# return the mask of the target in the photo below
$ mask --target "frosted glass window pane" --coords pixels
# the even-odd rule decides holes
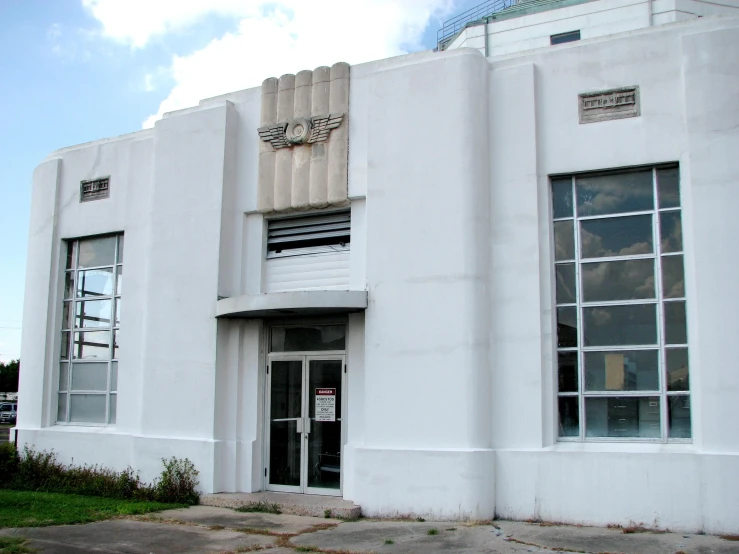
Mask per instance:
[[[109,328],[111,325],[111,316],[112,300],[96,300],[94,301],[80,301],[76,302],[76,309],[75,328]]]
[[[570,396],[566,397],[559,397],[558,401],[559,407],[559,437],[575,437],[579,436],[579,400],[577,396]]]
[[[122,263],[123,261],[124,236],[125,235],[119,235],[118,238],[118,254],[117,263]]]
[[[71,320],[70,314],[71,306],[71,302],[64,302],[63,304],[62,325],[62,329],[65,330],[70,328]]]
[[[557,329],[558,347],[575,347],[578,345],[577,326],[577,308],[573,307],[563,307],[556,310],[557,318]]]
[[[58,389],[60,392],[67,391],[68,383],[68,379],[69,363],[60,363],[59,381],[59,385]]]
[[[74,272],[66,272],[65,277],[64,298],[72,298],[74,294]]]
[[[116,237],[111,236],[101,238],[82,240],[78,242],[79,255],[78,264],[79,268],[113,265],[115,262],[115,253]]]
[[[108,363],[76,363],[72,365],[72,379],[71,386],[73,391],[106,391],[108,386],[107,379]]]
[[[552,179],[552,193],[553,215],[554,219],[569,217],[573,217],[573,199],[572,178],[566,178],[564,179]]]
[[[682,251],[682,236],[681,215],[679,210],[672,212],[666,212],[660,213],[661,248],[663,253],[678,252]]]
[[[668,401],[669,423],[669,438],[691,438],[691,426],[690,403],[689,396],[670,396]]]
[[[120,331],[114,331],[113,334],[114,345],[113,354],[113,359],[118,359],[119,355],[119,349]]]
[[[688,348],[667,348],[666,353],[667,383],[667,389],[670,391],[689,391],[689,373]]]
[[[558,352],[558,372],[559,392],[578,392],[578,360],[577,352],[568,352]]]
[[[120,297],[115,299],[115,316],[114,325],[119,327],[120,323],[120,315],[121,303],[121,299]]]
[[[581,258],[593,258],[648,254],[653,252],[652,215],[638,215],[640,216],[619,217],[581,221]]]
[[[93,332],[75,332],[75,341],[73,347],[73,359],[110,359],[110,331],[95,331]]]
[[[112,362],[111,375],[111,381],[110,390],[114,392],[117,391],[118,364],[118,362]]]
[[[72,269],[74,266],[74,242],[67,242],[67,251],[65,268],[68,270]]]
[[[116,291],[116,295],[121,295],[122,293],[122,282],[123,278],[122,277],[122,266],[118,266],[116,272],[117,270]]]
[[[599,352],[584,352],[585,380],[585,389],[589,391],[626,391],[637,390],[642,391],[659,389],[658,350],[620,350],[622,351]]]
[[[586,426],[586,437],[593,437],[660,438],[660,402],[659,397],[611,397],[607,398],[585,398]]]
[[[685,302],[666,302],[664,305],[665,329],[665,344],[687,344],[687,339],[686,317],[685,306]]]
[[[574,224],[572,220],[560,221],[554,223],[555,260],[557,261],[574,259]]]
[[[69,357],[70,332],[62,332],[60,350],[60,359],[68,359]]]
[[[59,422],[66,422],[67,418],[67,398],[68,398],[66,393],[62,393],[58,395],[58,399],[57,420]]]
[[[664,256],[661,258],[662,272],[662,278],[663,296],[666,298],[679,298],[685,296],[683,257],[679,255],[677,256]]]
[[[99,423],[105,423],[106,413],[106,394],[72,394],[70,397],[70,409],[69,422]]]
[[[109,424],[116,424],[117,399],[117,395],[113,394],[114,395],[110,395],[110,403],[109,420]]]
[[[575,286],[576,280],[575,264],[558,264],[555,266],[556,272],[556,300],[557,304],[576,303],[576,290]]]
[[[655,299],[654,264],[654,259],[641,259],[639,260],[616,261],[595,263],[585,263],[581,265],[582,277],[582,293],[584,302],[593,302],[642,299]]]
[[[657,169],[658,194],[660,209],[671,208],[680,206],[679,182],[679,168]]]
[[[640,345],[657,344],[657,329],[656,304],[646,304],[644,305],[606,306],[587,308],[583,308],[583,334],[585,346],[634,345]]]
[[[636,171],[630,171],[626,173],[613,173],[604,175],[576,177],[577,208],[579,216],[590,216],[650,210],[654,208],[652,169]]]
[[[93,270],[79,271],[77,278],[77,297],[113,296],[114,284],[113,267]]]

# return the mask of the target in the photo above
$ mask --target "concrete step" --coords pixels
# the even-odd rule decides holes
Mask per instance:
[[[272,492],[256,492],[254,493],[222,493],[202,495],[200,501],[201,505],[229,508],[236,508],[259,502],[264,502],[278,505],[281,512],[285,514],[350,519],[358,519],[361,514],[361,507],[339,497],[315,495]]]

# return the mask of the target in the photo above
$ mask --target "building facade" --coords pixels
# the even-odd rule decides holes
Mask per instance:
[[[260,87],[201,101],[198,106],[168,114],[150,130],[58,150],[34,172],[23,334],[18,442],[55,451],[66,461],[138,468],[147,480],[159,474],[161,457],[187,457],[196,464],[203,492],[276,491],[337,495],[358,503],[366,515],[413,514],[430,518],[514,518],[593,524],[631,524],[726,533],[739,531],[739,372],[734,368],[739,298],[734,291],[739,262],[730,252],[739,231],[739,56],[739,18],[713,17],[679,16],[659,21],[660,2],[597,1],[466,26],[442,52],[426,52],[349,67],[345,63],[267,81]],[[598,14],[617,2],[629,16],[612,16],[607,33]],[[561,44],[558,36],[576,31],[580,40]]]

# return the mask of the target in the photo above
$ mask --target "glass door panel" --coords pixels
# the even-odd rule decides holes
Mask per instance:
[[[307,396],[308,402],[309,431],[307,445],[307,488],[324,490],[310,490],[311,493],[338,494],[341,486],[341,447],[342,441],[341,422],[343,358],[333,359],[318,359],[308,358]]]
[[[301,441],[302,434],[297,432],[297,421],[272,421],[270,425],[270,457],[269,476],[271,485],[279,485],[300,487],[300,479]]]
[[[303,358],[285,360],[273,360],[270,365],[270,417],[269,440],[269,485],[276,485],[280,487],[298,487],[297,493],[301,487],[303,407]]]
[[[291,355],[271,358],[268,385],[269,419],[268,474],[267,489],[286,492],[305,492],[313,494],[341,495],[342,399],[344,357],[339,355],[310,356],[306,355]]]

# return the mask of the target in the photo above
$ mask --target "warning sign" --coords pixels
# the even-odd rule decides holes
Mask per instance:
[[[336,420],[336,388],[317,388],[315,398],[315,421],[323,421],[332,422]]]

